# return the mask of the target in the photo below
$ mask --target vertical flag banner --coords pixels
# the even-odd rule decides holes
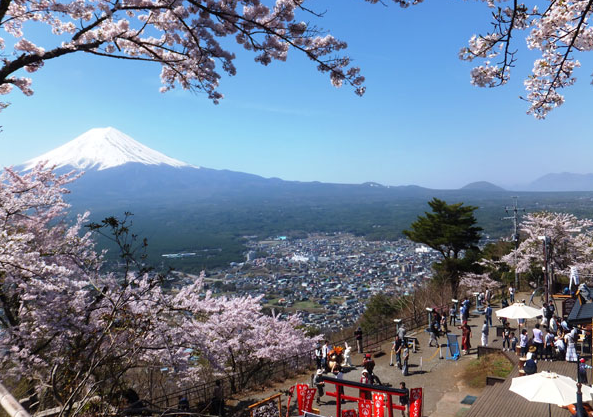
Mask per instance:
[[[384,398],[383,394],[379,393],[373,393],[373,417],[383,417],[384,415]]]
[[[359,411],[359,417],[371,417],[372,415],[372,401],[370,400],[360,400],[358,401]]]
[[[410,391],[410,417],[422,417],[422,388],[412,388]]]
[[[342,417],[358,417],[357,412],[356,410],[342,410]]]
[[[289,417],[290,410],[290,406],[291,400],[294,394],[295,386],[291,386],[289,390],[289,394],[287,404],[287,410],[286,417]]]
[[[307,388],[306,392],[305,390],[305,395],[303,403],[303,411],[311,412],[314,398],[317,391],[317,388]]]
[[[298,384],[296,385],[297,395],[297,401],[298,405],[299,415],[301,415],[303,410],[303,406],[307,390],[309,388],[307,384]]]

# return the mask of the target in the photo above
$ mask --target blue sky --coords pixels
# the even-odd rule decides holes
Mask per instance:
[[[292,180],[355,183],[374,181],[389,185],[415,184],[436,188],[456,188],[481,179],[505,186],[528,182],[548,172],[592,173],[593,89],[590,84],[592,59],[580,56],[583,67],[577,71],[578,83],[565,91],[566,103],[541,122],[525,114],[528,105],[517,97],[524,94],[523,79],[531,69],[534,52],[524,50],[524,39],[516,39],[522,54],[508,86],[496,89],[482,89],[469,85],[470,64],[457,59],[458,52],[473,33],[483,33],[489,26],[489,11],[482,2],[455,0],[432,0],[408,9],[371,5],[360,0],[311,0],[310,7],[326,12],[322,19],[309,19],[349,44],[348,52],[366,77],[367,94],[361,99],[348,88],[334,89],[325,75],[317,72],[311,62],[294,51],[287,62],[275,62],[266,68],[254,62],[250,53],[238,51],[236,77],[223,77],[220,89],[226,96],[218,107],[205,97],[178,90],[163,94],[158,92],[160,66],[112,60],[79,54],[54,60],[32,76],[35,95],[29,98],[16,91],[7,98],[13,104],[0,114],[0,166],[17,164],[52,149],[94,127],[113,126],[154,149],[181,160],[208,168],[227,169]]]

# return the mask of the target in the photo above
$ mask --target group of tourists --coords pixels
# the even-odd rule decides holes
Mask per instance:
[[[526,328],[521,328],[521,334],[519,343],[521,356],[526,357],[531,353],[531,357],[535,360],[537,359],[549,361],[556,360],[565,360],[569,362],[576,362],[578,358],[576,350],[576,343],[579,339],[579,334],[580,330],[576,327],[570,326],[565,318],[559,318],[555,313],[554,306],[552,302],[543,304],[542,311],[542,317],[540,323],[537,323],[530,333]],[[520,327],[524,327],[524,323],[519,323]],[[508,321],[505,325],[505,329],[508,328]]]

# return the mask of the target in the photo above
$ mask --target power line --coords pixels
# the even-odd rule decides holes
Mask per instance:
[[[519,213],[520,211],[525,212],[525,208],[518,208],[518,196],[512,196],[514,203],[512,207],[505,207],[505,211],[508,215],[510,211],[514,214],[509,217],[503,217],[502,220],[513,220],[513,231],[512,240],[514,241],[515,245],[514,262],[515,260],[515,291],[519,291],[519,277],[517,269],[517,255],[519,244],[519,236],[518,227]]]

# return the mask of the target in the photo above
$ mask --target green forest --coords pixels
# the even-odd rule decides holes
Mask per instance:
[[[122,208],[118,213],[111,209],[92,212],[94,222],[106,216],[122,216],[125,210],[135,213],[132,219],[134,233],[148,240],[148,260],[152,265],[170,266],[185,272],[198,272],[202,269],[228,266],[229,262],[240,262],[244,260],[245,236],[256,236],[262,239],[283,235],[293,238],[303,237],[312,232],[347,232],[373,240],[393,240],[403,237],[402,233],[417,217],[429,209],[427,202],[434,196],[451,203],[460,202],[479,207],[476,213],[479,226],[484,229],[484,237],[495,239],[511,236],[512,222],[501,218],[506,217],[505,207],[513,204],[512,195],[519,195],[519,205],[529,212],[546,210],[572,213],[580,217],[593,217],[593,193],[495,193],[460,191],[433,191],[433,195],[364,201],[341,199],[301,199],[235,200],[220,202],[205,201],[188,204],[160,203],[158,207],[139,206]],[[196,252],[197,256],[179,259],[164,259],[162,253]]]

